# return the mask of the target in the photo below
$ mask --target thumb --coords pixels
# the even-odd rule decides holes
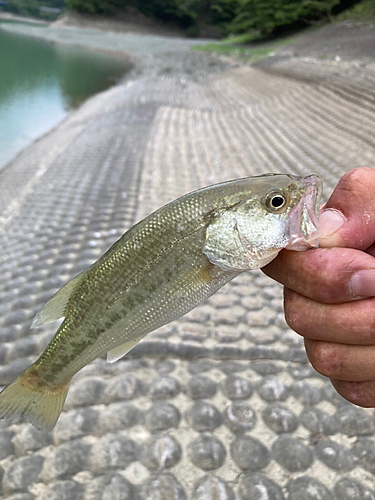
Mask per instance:
[[[364,250],[371,246],[375,240],[375,169],[367,168],[359,168],[349,172],[342,177],[328,201],[324,207],[320,217],[320,228],[321,234],[319,242],[321,247],[343,247],[354,248]]]

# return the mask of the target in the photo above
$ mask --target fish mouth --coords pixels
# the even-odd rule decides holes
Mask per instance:
[[[302,251],[311,248],[315,248],[319,246],[319,237],[320,233],[319,228],[320,200],[323,185],[319,176],[312,174],[303,179],[305,186],[305,191],[300,201],[290,213],[289,226],[289,233],[290,237],[289,242],[286,248],[292,250]]]

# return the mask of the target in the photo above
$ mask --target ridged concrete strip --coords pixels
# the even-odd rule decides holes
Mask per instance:
[[[373,147],[375,143],[371,128],[371,122],[375,114],[375,109],[366,108],[368,113],[368,117],[363,116],[361,108],[357,107],[350,107],[337,102],[336,96],[331,96],[331,99],[326,101],[323,99],[319,107],[313,105],[315,100],[321,99],[321,93],[316,93],[316,95],[305,96],[301,96],[300,101],[300,106],[304,109],[307,116],[313,114],[317,127],[321,122],[328,126],[331,124],[336,130],[340,129],[343,133],[363,142]],[[359,122],[361,125],[360,131],[358,129]]]
[[[254,169],[255,175],[260,175],[271,171],[272,167],[266,154],[262,146],[262,138],[257,134],[256,127],[256,120],[254,120],[254,111],[249,111],[247,107],[243,107],[240,111],[238,117],[236,130],[240,137],[240,142],[243,142],[246,146],[246,156],[244,160],[250,170]]]
[[[322,175],[324,180],[328,181],[327,177],[331,176],[330,189],[334,184],[334,175],[331,175],[336,166],[335,155],[326,145],[327,141],[324,133],[322,135],[323,126],[318,130],[314,130],[314,120],[308,121],[307,117],[302,114],[299,121],[296,110],[298,106],[293,107],[293,112],[289,112],[287,106],[285,109],[285,114],[275,113],[267,109],[259,115],[259,126],[262,127],[262,123],[266,118],[265,130],[274,130],[283,142],[287,142],[287,149],[295,150],[301,148],[307,152],[308,162],[317,174]],[[306,161],[301,164],[298,161],[294,164],[297,171],[302,173],[301,169],[305,169]],[[289,137],[293,133],[293,128],[296,132],[291,140]]]
[[[317,153],[320,148],[321,154],[331,158],[331,162],[330,173],[339,174],[340,168],[334,169],[335,163],[342,163],[341,169],[347,161],[348,149],[353,151],[356,155],[360,151],[367,165],[368,160],[373,154],[373,149],[367,143],[362,140],[352,136],[342,130],[341,123],[349,121],[345,113],[337,114],[335,123],[331,123],[327,120],[321,118],[322,114],[317,110],[317,106],[311,105],[311,109],[306,110],[304,99],[299,99],[294,102],[294,107],[290,110],[286,104],[284,109],[284,113],[273,113],[271,109],[267,112],[270,119],[276,119],[280,116],[278,127],[282,128],[288,133],[294,128],[299,129],[303,133],[305,130],[305,136],[302,142],[305,147],[309,147],[312,141],[317,139],[322,145],[315,143],[314,148]],[[360,121],[358,118],[357,130],[363,130],[360,126]],[[318,96],[314,104],[316,105],[318,101]],[[329,114],[328,108],[326,113]],[[296,144],[301,143],[300,140]]]
[[[221,102],[229,104],[225,107],[231,109],[235,106],[242,106],[244,102],[250,104],[254,104],[257,102],[275,99],[275,96],[279,96],[285,94],[290,95],[291,92],[301,91],[301,83],[293,80],[275,75],[270,75],[255,68],[240,68],[232,71],[230,74],[221,76],[212,84],[213,92],[222,92],[222,97]]]
[[[367,163],[369,158],[373,156],[373,148],[370,142],[366,140],[366,126],[362,126],[360,116],[350,116],[341,109],[336,109],[333,102],[330,110],[328,103],[322,102],[325,108],[324,112],[320,111],[310,103],[310,106],[305,105],[304,98],[296,101],[292,112],[285,109],[285,118],[290,121],[293,120],[298,127],[305,132],[305,138],[316,138],[321,145],[317,144],[313,145],[323,154],[331,158],[332,166],[336,163],[341,166],[336,170],[330,170],[335,174],[339,174],[340,168],[344,168],[348,160],[348,154],[358,155],[359,150],[361,152],[361,156]],[[343,127],[341,123],[350,123],[352,122],[356,123],[356,133],[352,134],[347,131],[347,127]],[[328,117],[335,115],[334,121]],[[305,141],[305,144],[309,145],[309,141]],[[315,105],[318,101],[318,96],[315,102]]]
[[[218,137],[222,137],[221,144],[220,157],[221,174],[223,181],[229,174],[232,178],[241,177],[245,177],[249,175],[256,175],[257,171],[254,158],[249,161],[248,155],[251,154],[251,150],[238,130],[239,118],[240,109],[235,111],[223,113],[216,113],[213,117],[214,132]]]
[[[319,60],[315,58],[307,57],[289,57],[282,60],[274,59],[269,58],[260,62],[258,66],[277,76],[282,76],[310,83],[321,84],[329,86],[331,85],[344,94],[353,102],[358,98],[358,103],[362,106],[364,102],[373,102],[375,74],[375,64],[372,62],[367,62],[351,60],[345,61]]]
[[[331,174],[330,185],[333,186],[333,180],[341,168],[336,166],[337,162],[335,156],[330,156],[329,150],[327,150],[327,144],[337,132],[343,122],[354,121],[353,115],[347,116],[348,110],[343,114],[340,109],[336,109],[334,102],[326,102],[322,104],[324,112],[320,112],[319,107],[315,105],[321,96],[318,89],[314,85],[309,88],[310,92],[306,92],[307,85],[302,83],[304,90],[298,89],[298,83],[293,81],[290,85],[293,90],[293,94],[289,94],[289,98],[294,98],[294,105],[291,109],[287,96],[289,91],[288,85],[284,85],[283,90],[277,98],[273,97],[269,103],[266,98],[261,107],[268,106],[273,110],[275,109],[279,112],[273,113],[275,117],[282,112],[287,115],[289,111],[289,120],[298,121],[298,111],[301,111],[300,123],[302,127],[301,130],[305,128],[310,137],[313,131],[313,137],[322,137],[318,140],[323,143],[316,142],[314,148],[311,152],[316,157],[312,162],[329,166],[333,176]],[[202,164],[206,163],[206,169],[210,164],[218,166],[217,161],[222,162],[222,155],[217,151],[221,148],[225,151],[236,151],[240,143],[237,139],[233,139],[234,143],[234,148],[229,146],[228,142],[232,136],[226,131],[222,131],[223,127],[216,127],[213,132],[216,144],[208,147],[209,140],[204,141],[204,147],[209,156],[216,150],[216,160],[207,161],[207,154],[201,158]],[[264,162],[271,166],[266,167],[266,171],[276,165],[284,171],[288,171],[290,163],[293,159],[284,147],[284,157],[279,155],[275,156],[275,154],[264,139],[272,128],[270,123],[265,129],[260,122],[256,129],[262,128],[262,132],[255,131],[259,142],[268,151],[265,157],[263,152]],[[258,81],[260,72],[256,70],[245,72],[248,78],[248,82],[246,96],[246,100],[242,102],[242,106],[245,102],[249,106],[249,96],[252,91],[251,85],[259,86]],[[220,79],[211,86],[217,89],[225,82],[225,89],[231,88],[230,82],[230,78],[227,76]],[[211,118],[213,123],[218,120],[222,120],[222,115],[208,114],[202,116],[203,123],[209,123],[208,118]],[[343,136],[342,132],[337,139],[343,143],[335,143],[338,150],[346,142],[345,135],[345,130]],[[235,87],[240,87],[242,91],[245,86],[242,82],[246,81],[246,77],[242,75],[241,86],[237,82]],[[226,123],[230,123],[231,119],[230,112],[225,118]],[[354,131],[354,126],[350,127],[347,132],[348,136]],[[366,137],[366,127],[364,127],[363,134],[359,141],[363,141],[363,137]],[[229,104],[238,104],[239,100],[233,99]],[[237,70],[233,73],[238,77],[242,70]],[[207,173],[206,177],[212,180],[212,173]],[[289,134],[288,126],[293,129],[292,125],[287,125],[285,132]],[[280,136],[280,124],[278,129],[279,139],[282,140],[282,136]],[[284,78],[280,78],[283,82],[287,84],[288,80]],[[305,123],[307,118],[310,118],[310,125]],[[325,134],[321,134],[322,126],[325,128]],[[331,119],[328,113],[328,106],[331,105],[330,112]],[[262,111],[260,111],[259,120],[262,121]],[[231,91],[238,99],[238,96],[232,88]],[[318,156],[319,149],[324,156]],[[268,79],[272,80],[272,75],[267,75]],[[353,138],[349,146],[353,148]],[[166,196],[166,200],[171,199],[171,196]],[[172,134],[179,133],[172,130]],[[285,100],[283,105],[280,100]],[[180,116],[181,122],[185,121]],[[245,94],[241,94],[242,100]],[[327,112],[327,120],[324,119]],[[174,161],[172,158],[167,161]],[[238,81],[234,77],[233,81]],[[225,103],[228,104],[228,98]],[[297,152],[298,161],[299,156]]]
[[[274,158],[273,162],[275,163],[280,162],[281,157],[275,158],[273,150],[275,148],[269,148],[267,141],[264,143],[264,135],[272,132],[276,128],[270,123],[269,130],[263,128],[260,135],[257,130],[261,125],[257,121],[262,120],[263,114],[269,109],[269,114],[277,116],[279,114],[283,111],[285,112],[290,106],[290,101],[285,97],[285,93],[282,93],[282,95],[276,102],[274,98],[271,103],[267,101],[254,107],[250,107],[248,112],[252,115],[247,121],[245,129],[245,133],[249,130],[249,126],[253,130],[257,138],[254,150],[262,143],[268,150],[267,156],[263,156],[265,162],[272,165],[272,154]],[[289,153],[284,150],[288,156],[277,167],[285,169],[288,165],[288,170],[289,168],[290,157],[288,158]],[[231,120],[230,112],[226,117],[226,122],[230,124]],[[248,134],[250,142],[253,134]],[[277,134],[280,134],[280,130],[276,127]],[[293,120],[293,116],[288,117],[288,119]],[[282,105],[280,100],[286,101]],[[290,125],[289,123],[286,126],[287,130]],[[266,170],[270,170],[270,166],[267,167]],[[259,110],[259,106],[261,106],[262,110]],[[234,128],[238,131],[238,126]],[[234,124],[237,120],[233,120]],[[248,82],[251,84],[252,80]]]
[[[220,150],[222,146],[221,142],[221,138],[216,135],[213,129],[213,117],[219,112],[215,111],[205,111],[201,113],[194,112],[194,120],[191,124],[190,129],[189,139],[196,152],[196,163],[199,174],[199,180],[204,182],[206,185],[221,181],[225,179],[222,174],[222,163],[223,159],[220,154]]]
[[[337,170],[336,163],[327,158],[327,150],[321,144],[319,140],[320,134],[314,136],[310,130],[306,134],[305,129],[306,119],[298,120],[295,105],[292,117],[287,111],[284,113],[272,113],[272,111],[266,108],[261,115],[259,120],[264,122],[265,128],[269,130],[276,130],[284,145],[284,149],[286,153],[291,155],[292,164],[298,174],[302,175],[306,175],[310,172],[318,173],[324,181],[324,189],[325,195],[328,195],[334,186],[337,179],[337,175],[341,175]]]
[[[1,191],[0,206],[0,233],[4,224],[7,224],[22,204],[26,196],[30,195],[33,191],[35,185],[40,179],[49,167],[52,162],[67,148],[81,132],[81,127],[74,127],[60,128],[58,132],[52,132],[53,137],[59,136],[59,140],[49,143],[45,141],[41,140],[34,144],[33,148],[29,148],[18,155],[17,167],[12,162],[12,167],[5,167],[1,170],[0,177],[0,187]]]
[[[335,89],[330,86],[321,86],[319,90],[321,97],[329,102],[333,99],[337,102],[337,106],[345,109],[349,112],[360,113],[362,117],[364,123],[370,126],[375,109],[367,104],[362,102],[362,106],[358,106],[339,93]]]

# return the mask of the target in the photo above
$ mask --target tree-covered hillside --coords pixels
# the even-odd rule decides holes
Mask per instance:
[[[191,33],[196,32],[191,28],[198,27],[201,22],[219,26],[225,35],[252,32],[256,35],[266,35],[271,33],[280,26],[288,26],[296,22],[309,23],[328,17],[354,5],[359,0],[65,0],[68,8],[84,13],[93,14],[105,14],[110,15],[119,10],[135,9],[146,15],[163,21],[172,22],[189,29]]]
[[[115,16],[121,12],[123,19],[127,11],[137,11],[146,16],[165,22],[172,23],[187,29],[190,35],[198,35],[200,25],[213,25],[219,27],[223,35],[247,33],[256,37],[272,34],[287,27],[312,23],[323,19],[327,19],[357,4],[369,6],[370,10],[375,8],[375,0],[315,0],[6,0],[6,4],[3,8],[11,12],[39,17],[48,17],[45,13],[45,7],[66,8],[85,14]]]

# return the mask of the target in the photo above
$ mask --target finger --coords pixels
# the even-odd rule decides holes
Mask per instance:
[[[375,169],[369,168],[358,168],[349,172],[342,177],[328,201],[321,216],[319,225],[321,233],[320,242],[320,246],[325,247],[337,246],[355,248],[363,250],[371,246],[375,239],[375,199],[374,195],[375,179]]]
[[[360,382],[346,381],[333,379],[331,381],[333,385],[339,394],[350,402],[363,407],[370,408],[375,407],[375,380],[372,380]]]
[[[285,317],[288,325],[299,334],[310,339],[344,344],[363,345],[375,345],[375,298],[332,305],[314,301],[288,289],[284,289],[284,297]]]
[[[309,359],[316,371],[329,378],[347,381],[367,381],[373,379],[375,371],[375,346],[368,346],[348,345],[314,340],[305,338],[305,347]]]
[[[319,302],[330,303],[341,303],[355,300],[359,298],[375,296],[375,257],[355,249],[339,248],[316,249],[303,252],[282,251],[276,259],[262,269],[264,273],[294,291]]]

